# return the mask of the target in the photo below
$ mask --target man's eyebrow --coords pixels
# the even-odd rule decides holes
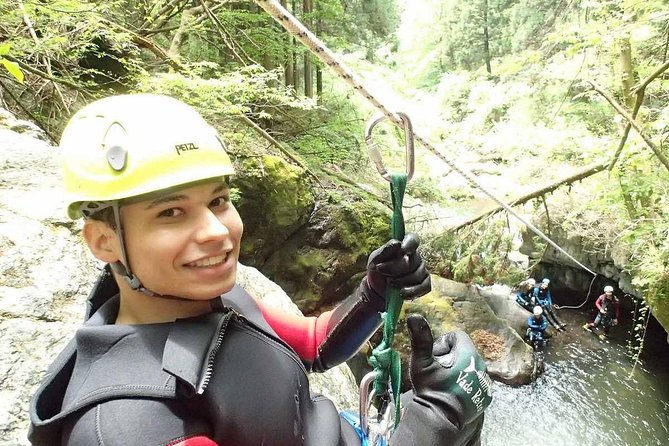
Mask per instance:
[[[167,203],[179,201],[188,198],[184,195],[169,195],[161,197],[151,201],[144,209],[149,210],[159,205]]]
[[[162,204],[184,200],[188,198],[187,195],[171,194],[164,196],[152,200],[144,209],[149,210],[157,206]],[[223,191],[228,189],[228,184],[222,183],[215,187],[212,192],[212,195]]]
[[[229,188],[227,184],[223,183],[222,183],[216,187],[212,192],[212,194],[215,194],[226,190]]]

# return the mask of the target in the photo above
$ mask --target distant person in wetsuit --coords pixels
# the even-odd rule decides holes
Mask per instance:
[[[620,310],[619,299],[614,294],[614,288],[611,286],[604,286],[604,294],[600,295],[595,302],[595,306],[597,310],[597,314],[593,322],[586,323],[583,328],[590,331],[594,328],[601,326],[605,336],[608,335],[612,327],[617,325],[619,321]]]
[[[548,321],[543,315],[543,308],[537,305],[533,309],[533,314],[529,316],[527,321],[528,327],[526,331],[526,338],[529,344],[534,347],[535,340],[539,341],[539,347],[544,348],[547,341],[546,332],[548,325]]]
[[[536,281],[532,278],[528,278],[528,279],[520,283],[518,287],[518,291],[516,293],[516,302],[528,311],[532,312],[533,308],[532,302],[531,302],[533,290],[536,285]]]
[[[551,325],[559,331],[564,331],[565,323],[559,320],[554,311],[551,293],[549,287],[550,283],[550,279],[544,278],[540,284],[533,289],[532,296],[532,303],[541,307],[545,316]]]

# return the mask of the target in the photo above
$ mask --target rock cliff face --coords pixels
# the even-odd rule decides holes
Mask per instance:
[[[61,182],[55,151],[34,125],[20,121],[0,109],[0,304],[0,444],[26,445],[28,401],[47,367],[82,322],[85,299],[101,266],[89,253],[80,238],[81,223],[67,220],[62,200]],[[243,262],[259,268],[240,266],[239,283],[256,296],[291,311],[315,311],[331,306],[349,293],[363,275],[368,253],[386,241],[389,231],[389,210],[379,203],[357,198],[345,191],[332,190],[318,198],[310,191],[303,172],[275,157],[259,156],[254,159],[238,157],[236,183],[240,196],[237,203],[246,224]],[[407,310],[426,314],[437,334],[459,327],[471,334],[486,360],[493,378],[508,383],[519,384],[528,382],[529,350],[512,328],[496,316],[478,289],[434,277],[434,292],[406,306]],[[311,375],[313,388],[331,398],[340,409],[357,410],[358,391],[350,369],[344,365],[321,375]],[[406,335],[399,334],[397,345],[408,347]],[[498,299],[511,299],[508,290],[501,290]],[[282,290],[289,291],[295,303]]]
[[[288,292],[301,309],[308,313],[317,312],[342,300],[359,284],[370,252],[387,241],[389,236],[390,211],[380,203],[353,192],[340,191],[333,187],[313,191],[304,170],[288,164],[276,156],[261,155],[252,157],[240,156],[235,157],[236,173],[232,186],[238,188],[240,197],[236,205],[245,225],[245,234],[242,245],[241,261],[259,269]]]

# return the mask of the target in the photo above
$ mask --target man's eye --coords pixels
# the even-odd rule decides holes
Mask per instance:
[[[158,217],[174,217],[182,214],[183,213],[180,209],[176,208],[171,208],[161,211],[158,215]]]
[[[227,196],[219,196],[212,200],[209,205],[210,208],[216,208],[227,205],[229,201],[229,197]]]

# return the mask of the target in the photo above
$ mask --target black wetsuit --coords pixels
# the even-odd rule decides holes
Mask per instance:
[[[29,440],[36,445],[152,445],[189,444],[187,438],[209,438],[219,445],[359,445],[360,441],[350,425],[342,421],[333,403],[324,397],[311,395],[305,366],[289,346],[281,340],[263,318],[255,302],[244,290],[237,286],[222,298],[222,311],[169,323],[134,325],[114,325],[119,303],[118,295],[107,300],[93,294],[92,307],[106,301],[77,332],[75,337],[52,365],[31,404]]]
[[[310,393],[307,369],[324,370],[346,359],[364,336],[355,333],[356,328],[373,332],[380,318],[376,304],[365,297],[353,295],[339,306],[330,319],[332,325],[314,360],[301,360],[292,348],[281,339],[266,321],[256,301],[237,285],[220,299],[220,311],[167,323],[131,325],[114,325],[119,305],[118,288],[106,269],[87,301],[89,318],[51,366],[31,402],[29,440],[36,445],[82,445],[258,446],[262,445],[281,446],[359,446],[362,442],[352,426],[341,418],[333,403],[325,397]],[[460,425],[464,410],[455,397],[438,388],[433,391],[422,389],[440,410],[408,407],[392,440],[396,446],[420,446],[439,443],[444,446],[479,445],[483,415],[466,425]],[[404,394],[410,402],[412,392]]]

